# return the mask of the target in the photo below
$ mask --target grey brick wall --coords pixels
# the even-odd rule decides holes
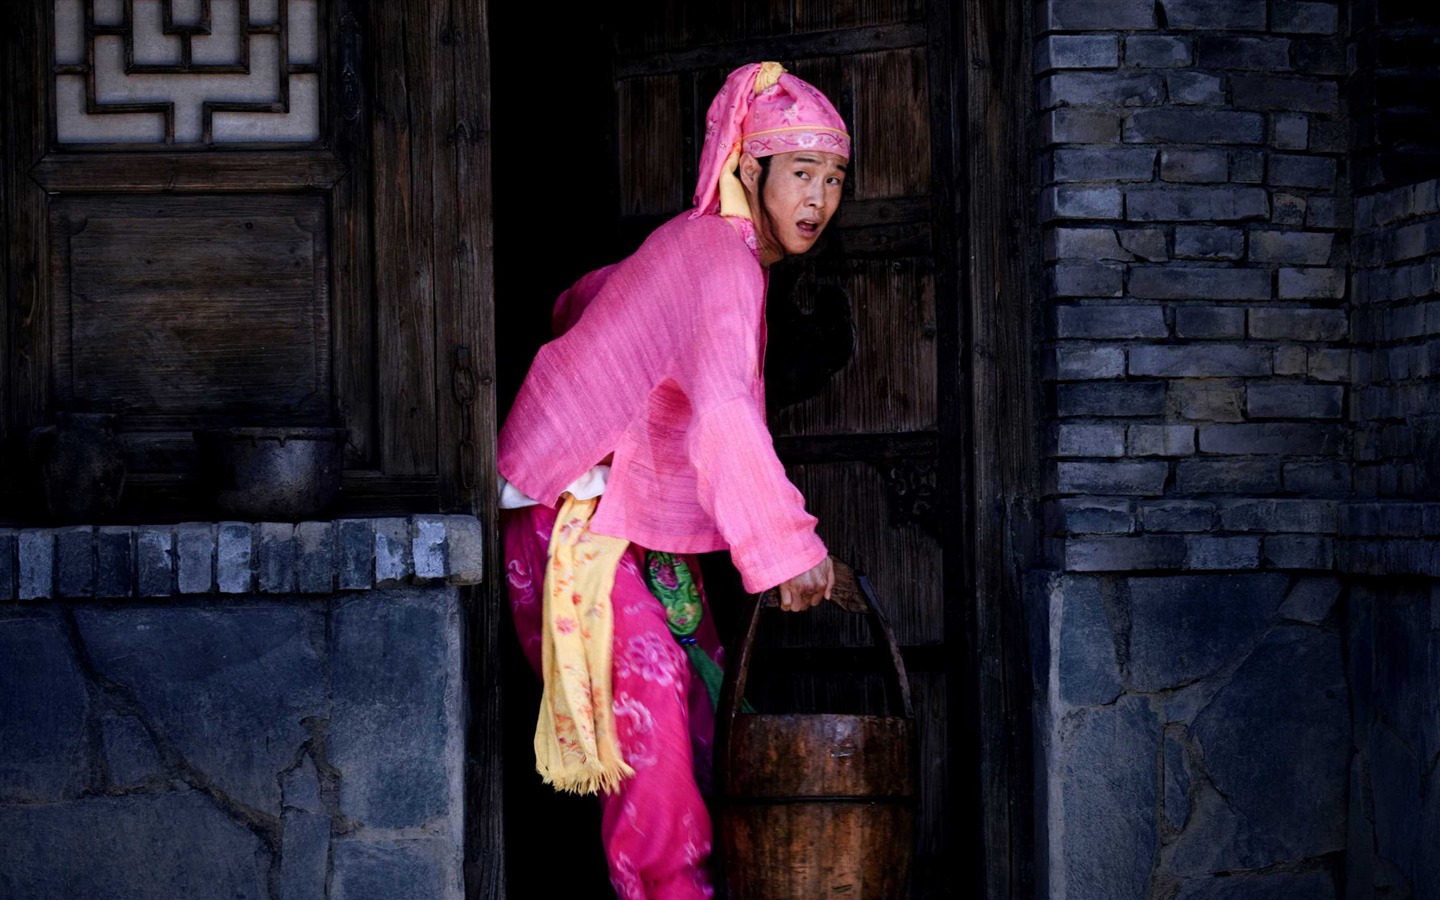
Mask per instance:
[[[1354,717],[1349,791],[1352,798],[1346,868],[1348,896],[1440,896],[1440,769],[1440,719],[1434,712],[1440,681],[1440,511],[1440,363],[1440,180],[1432,179],[1365,195],[1356,201],[1353,275],[1355,360],[1353,405],[1355,500],[1342,509],[1340,566],[1353,576],[1347,630]],[[1424,154],[1410,153],[1408,166]],[[1378,167],[1384,156],[1368,156]]]
[[[1354,330],[1359,349],[1355,361],[1355,488],[1360,498],[1440,499],[1440,474],[1435,463],[1440,452],[1440,409],[1433,390],[1440,381],[1440,203],[1437,193],[1440,181],[1431,180],[1359,198],[1356,204],[1355,267],[1351,281],[1355,299]]]
[[[1240,532],[1220,509],[1242,498],[1342,497],[1348,489],[1350,338],[1346,275],[1349,251],[1343,103],[1344,47],[1336,4],[1198,0],[1140,3],[1052,0],[1042,5],[1035,57],[1042,123],[1041,198],[1051,330],[1052,437],[1052,564],[1074,571],[1330,568],[1335,518],[1265,519]],[[1155,513],[1178,503],[1211,513],[1177,518]],[[1076,514],[1104,499],[1104,517]]]
[[[1352,490],[1351,190],[1349,185],[1346,42],[1339,3],[1281,0],[1045,0],[1037,6],[1036,99],[1040,114],[1039,209],[1045,248],[1049,403],[1046,523],[1050,568],[1027,592],[1037,687],[1039,896],[1077,900],[1099,898],[1339,897],[1344,881],[1350,739],[1342,584],[1335,571]]]

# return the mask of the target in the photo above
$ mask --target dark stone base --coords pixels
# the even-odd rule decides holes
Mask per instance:
[[[1355,755],[1350,768],[1351,817],[1347,858],[1348,897],[1440,897],[1440,751],[1440,627],[1440,580],[1388,578],[1357,580],[1351,591],[1349,630]]]
[[[1265,898],[1338,896],[1336,861],[1345,847],[1350,724],[1339,612],[1340,584],[1335,578],[1253,573],[1221,575],[1127,576],[1056,576],[1029,591],[1037,691],[1037,743],[1043,750],[1044,770],[1037,773],[1045,856],[1042,895],[1052,898]]]
[[[51,900],[159,898],[285,900],[376,897],[460,900],[462,891],[463,690],[458,588],[442,584],[316,597],[239,596],[116,602],[0,604],[0,881],[0,897]]]

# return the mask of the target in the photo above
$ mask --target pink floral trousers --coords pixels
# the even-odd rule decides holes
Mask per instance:
[[[664,606],[648,590],[643,573],[644,549],[631,544],[620,563],[611,597],[615,614],[612,664],[614,705],[621,753],[635,772],[614,795],[600,794],[602,839],[612,883],[620,900],[692,900],[713,897],[707,866],[711,848],[711,821],[700,790],[702,783],[708,789],[715,715],[703,682],[692,674],[689,660],[667,627]],[[509,596],[518,638],[534,672],[540,673],[543,580],[557,511],[543,505],[503,511],[502,524]],[[722,653],[708,606],[695,638],[707,654],[723,665]],[[699,584],[699,563],[684,556]]]

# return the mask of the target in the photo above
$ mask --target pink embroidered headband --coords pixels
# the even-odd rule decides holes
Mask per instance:
[[[808,149],[835,153],[849,159],[851,143],[845,124],[829,100],[813,86],[788,72],[777,62],[744,65],[731,73],[709,107],[706,118],[706,132],[696,189],[694,217],[719,210],[722,179],[733,172],[735,158],[742,149],[756,158]]]

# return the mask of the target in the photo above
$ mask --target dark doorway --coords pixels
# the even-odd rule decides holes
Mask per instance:
[[[831,378],[795,377],[803,391],[768,420],[782,460],[816,516],[831,551],[867,569],[894,624],[915,690],[923,764],[912,898],[1023,895],[1028,842],[1026,676],[1014,608],[1015,551],[993,513],[1029,489],[1025,468],[993,474],[997,459],[1029,459],[1029,316],[1016,248],[1024,203],[1023,113],[1027,87],[1022,25],[1002,2],[818,4],[787,0],[705,5],[643,0],[618,11],[602,7],[560,16],[533,3],[492,5],[496,318],[499,398],[502,417],[537,347],[547,338],[553,299],[581,274],[629,253],[651,229],[689,205],[706,106],[728,71],[745,62],[775,59],[834,98],[855,139],[855,154],[845,202],[822,247],[771,276],[769,357],[783,357],[781,319],[802,323],[827,307],[843,307],[854,348]],[[533,775],[531,741],[538,692],[508,627],[504,633],[507,875],[510,896],[608,896],[594,802],[554,796]],[[854,689],[847,651],[869,642],[862,624],[824,610],[772,633],[766,647],[782,669],[813,680],[793,691],[823,704]],[[586,864],[557,867],[544,840],[561,828],[585,843]],[[970,350],[974,329],[989,335],[1003,324],[1005,335],[977,361]],[[963,67],[962,47],[983,45],[984,75]],[[964,34],[988,36],[967,46]]]
[[[497,397],[502,422],[536,351],[550,336],[550,317],[555,298],[585,272],[619,258],[629,251],[617,237],[617,189],[609,133],[613,126],[609,41],[598,13],[583,5],[561,16],[544,4],[496,3],[489,6],[491,42],[494,53],[493,101],[496,303]],[[503,680],[505,694],[503,736],[507,895],[514,898],[558,896],[612,897],[600,843],[598,806],[594,798],[562,795],[542,784],[534,769],[533,737],[540,693],[538,682],[523,657],[507,614],[502,622]],[[559,865],[552,849],[561,834],[574,855]]]

